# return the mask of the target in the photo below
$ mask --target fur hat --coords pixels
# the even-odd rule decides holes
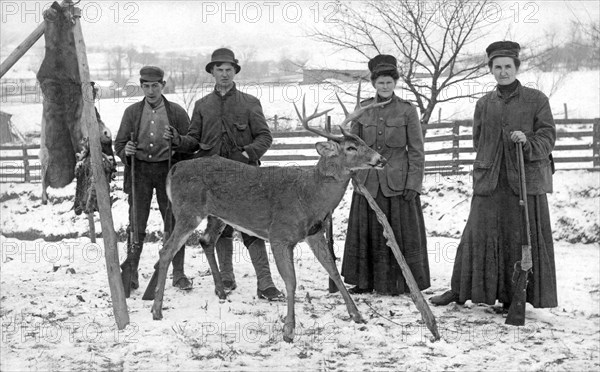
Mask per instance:
[[[368,67],[371,73],[376,72],[388,71],[392,71],[397,70],[397,62],[396,58],[390,55],[385,55],[381,54],[372,58],[368,63]]]

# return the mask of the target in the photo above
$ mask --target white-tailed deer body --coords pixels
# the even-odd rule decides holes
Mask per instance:
[[[298,113],[306,129],[327,137],[332,141],[316,143],[316,148],[321,157],[314,169],[303,169],[296,167],[254,167],[216,156],[183,161],[175,165],[168,176],[167,187],[176,222],[173,232],[160,252],[158,279],[152,310],[154,319],[162,319],[162,303],[168,266],[179,249],[204,218],[209,220],[201,241],[215,281],[215,292],[221,298],[227,298],[214,254],[214,246],[226,223],[242,231],[269,241],[278,270],[286,285],[288,310],[284,327],[284,340],[293,341],[295,324],[294,302],[296,283],[295,269],[293,262],[293,249],[298,242],[305,239],[319,261],[339,288],[351,317],[356,322],[365,322],[344,285],[331,254],[327,248],[324,232],[324,220],[342,199],[353,170],[375,168],[382,168],[386,161],[382,156],[370,148],[359,138],[342,130],[343,136],[336,137],[308,127],[308,121],[326,113],[315,113],[307,118],[303,107],[303,114]],[[355,118],[362,109],[348,116],[345,122]]]

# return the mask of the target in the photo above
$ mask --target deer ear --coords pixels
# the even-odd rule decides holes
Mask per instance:
[[[331,157],[336,155],[339,154],[339,147],[337,143],[330,141],[326,141],[328,142],[317,142],[315,145],[318,153],[322,156],[327,157]]]

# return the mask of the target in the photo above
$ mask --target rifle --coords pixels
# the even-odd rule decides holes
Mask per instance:
[[[142,297],[142,300],[154,300],[154,294],[157,284],[158,279],[158,275],[159,261],[154,266],[154,272]],[[167,209],[165,213],[166,220],[165,221],[165,227],[164,242],[167,241],[172,231],[172,223],[171,202],[172,201],[168,200]],[[171,161],[172,149],[172,138],[169,142],[169,147],[168,168],[170,171],[172,165]]]
[[[136,187],[135,176],[135,155],[131,155],[131,187],[132,209],[132,220],[130,226],[130,234],[127,252],[126,264],[122,267],[122,271],[121,275],[124,288],[124,294],[126,298],[130,298],[131,284],[131,280],[134,269],[135,256],[142,253],[138,252],[139,248],[139,238],[136,227],[137,223],[137,210],[136,195],[135,191]],[[130,132],[130,138],[132,142],[134,138],[134,132]]]
[[[517,151],[517,159],[519,170],[520,196],[519,204],[523,208],[525,224],[526,245],[522,245],[522,255],[521,260],[516,262],[514,266],[513,281],[517,277],[512,301],[508,313],[505,324],[520,326],[524,325],[525,320],[526,293],[528,281],[528,276],[532,269],[531,239],[527,200],[527,194],[526,185],[522,143],[518,143],[516,147]]]

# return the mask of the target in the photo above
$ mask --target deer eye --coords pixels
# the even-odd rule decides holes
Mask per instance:
[[[353,146],[349,146],[348,148],[347,146],[347,151],[357,151],[357,148]]]

